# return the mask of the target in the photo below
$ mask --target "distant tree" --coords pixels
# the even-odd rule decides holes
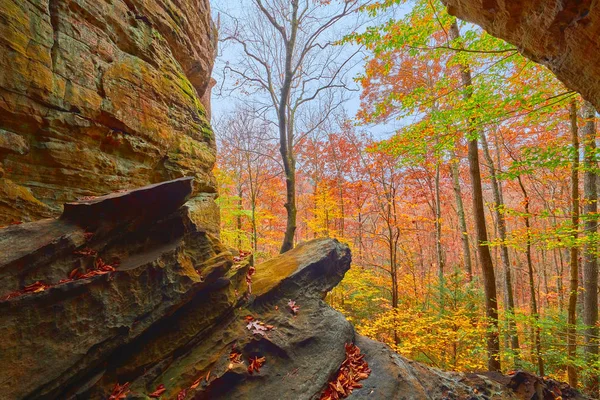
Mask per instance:
[[[336,39],[334,29],[358,10],[365,1],[350,0],[317,1],[309,0],[251,0],[244,10],[245,16],[225,15],[227,20],[222,29],[221,37],[224,42],[232,43],[241,50],[242,57],[227,63],[224,70],[236,78],[231,90],[243,90],[245,94],[262,95],[264,109],[274,111],[276,124],[279,132],[279,146],[286,183],[286,201],[287,223],[281,249],[282,253],[293,248],[297,222],[296,187],[296,165],[295,146],[300,136],[317,129],[344,100],[344,90],[350,87],[345,73],[351,69],[358,51],[348,53],[347,46],[334,46]]]

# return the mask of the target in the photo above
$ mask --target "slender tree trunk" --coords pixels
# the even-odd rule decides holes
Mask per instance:
[[[459,226],[463,251],[463,260],[468,280],[472,282],[473,271],[467,226],[465,216],[464,205],[463,203],[459,177],[459,168],[457,156],[453,154],[453,159],[451,162],[450,169],[452,177],[454,194],[456,203]]]
[[[256,215],[256,197],[252,195],[251,214],[252,236],[252,248],[254,253],[258,252],[257,251],[257,246],[258,248],[257,241],[258,237]]]
[[[442,231],[441,228],[441,212],[440,189],[440,166],[439,162],[436,164],[435,175],[435,219],[436,241],[436,255],[438,266],[438,276],[440,288],[440,303],[443,308],[443,299],[444,277],[444,255],[441,240]]]
[[[519,343],[514,320],[514,308],[515,310],[514,300],[512,278],[508,248],[506,244],[506,223],[502,208],[504,207],[501,188],[496,175],[496,169],[490,153],[486,136],[482,132],[481,140],[484,156],[488,165],[492,186],[492,191],[495,204],[494,211],[496,218],[496,224],[499,236],[501,240],[500,250],[500,254],[504,269],[505,298],[507,315],[507,329],[510,336],[511,346],[512,350],[516,352],[519,348]]]
[[[236,229],[237,247],[239,251],[242,247],[242,217],[243,203],[242,199],[243,193],[243,189],[241,185],[238,185],[237,192],[238,197],[237,204],[237,210],[238,212],[236,218]]]
[[[586,361],[590,368],[598,360],[599,332],[597,324],[598,320],[598,278],[597,241],[596,237],[598,228],[597,203],[598,198],[597,183],[596,140],[595,110],[592,104],[586,101],[584,105],[583,112],[586,123],[582,133],[582,137],[584,148],[584,195],[585,199],[583,209],[585,220],[584,224],[586,239],[584,250],[583,267],[584,305],[583,321],[586,326],[584,333]],[[599,386],[598,376],[592,376],[585,382],[587,390],[594,397],[598,396]]]
[[[298,16],[299,0],[292,0],[291,5],[292,9],[290,38],[285,41],[285,64],[284,79],[281,90],[278,108],[278,125],[280,138],[280,153],[282,157],[286,182],[286,200],[285,207],[287,215],[287,220],[285,233],[281,248],[279,253],[285,253],[294,247],[294,238],[296,230],[297,209],[296,206],[296,172],[295,159],[293,150],[294,136],[293,130],[294,126],[294,115],[290,113],[290,99],[293,75],[292,66],[298,28]]]
[[[499,355],[500,347],[498,329],[498,308],[495,277],[494,269],[490,250],[487,244],[488,239],[485,218],[485,213],[479,160],[478,141],[476,137],[468,137],[468,158],[472,185],[473,211],[477,235],[478,253],[482,274],[484,286],[487,317],[491,326],[487,334],[488,367],[489,371],[501,371]],[[472,95],[472,80],[469,65],[461,65],[461,80],[465,90],[465,99],[470,99]],[[453,40],[460,37],[456,20],[451,24],[450,33]],[[475,128],[470,128],[469,136],[475,136]]]
[[[568,320],[567,337],[568,343],[567,347],[568,353],[569,363],[567,367],[568,381],[572,387],[576,388],[578,379],[576,366],[574,365],[576,354],[576,315],[578,283],[578,249],[575,244],[571,247],[570,254],[570,282],[568,306]],[[577,106],[575,100],[572,100],[570,108],[570,113],[572,140],[572,153],[571,191],[572,211],[572,218],[573,240],[577,241],[579,220],[579,180],[578,176],[579,168],[579,144],[577,120]]]
[[[535,322],[535,327],[533,327],[534,337],[534,342],[539,375],[544,377],[544,365],[541,348],[541,328],[539,322],[539,318],[534,279],[534,273],[531,252],[531,235],[529,213],[529,198],[527,192],[520,176],[517,176],[518,182],[524,197],[524,202],[525,214],[524,219],[526,230],[526,257],[529,279],[530,296],[531,315]]]

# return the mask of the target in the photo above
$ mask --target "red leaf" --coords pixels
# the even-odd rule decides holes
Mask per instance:
[[[154,398],[160,398],[160,397],[166,390],[164,384],[160,384],[156,389],[155,391],[148,395],[149,397]]]
[[[260,357],[254,356],[256,357],[251,357],[249,360],[248,372],[249,374],[253,374],[253,372],[259,373],[260,369],[263,365],[265,363],[266,359],[265,357]]]
[[[120,385],[117,382],[108,400],[121,400],[125,399],[130,392],[129,388],[130,384],[129,382],[124,383],[126,384]]]

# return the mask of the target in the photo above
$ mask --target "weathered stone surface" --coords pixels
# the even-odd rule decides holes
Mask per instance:
[[[140,374],[145,367],[163,361],[185,345],[192,337],[214,323],[206,312],[199,314],[194,305],[203,303],[217,317],[230,311],[237,300],[234,291],[244,279],[245,267],[232,268],[231,254],[221,246],[216,238],[192,222],[183,209],[177,209],[192,192],[190,181],[184,179],[96,199],[93,213],[102,219],[101,229],[86,232],[81,226],[89,227],[89,217],[78,219],[79,214],[71,212],[67,218],[17,225],[0,230],[0,297],[40,280],[52,286],[38,293],[27,293],[0,302],[0,358],[12,366],[0,371],[0,392],[8,399],[33,398],[63,398],[74,389],[86,385],[91,378],[113,374],[117,365],[126,374]],[[84,273],[93,269],[100,259],[116,268],[114,272],[62,282],[75,268]],[[140,206],[140,201],[171,205],[151,212]],[[115,199],[122,208],[120,213],[108,213],[101,210],[115,210]],[[127,359],[126,367],[118,363],[120,359]]]
[[[0,3],[0,149],[0,226],[16,221],[31,221],[60,214],[62,204],[84,196],[96,195],[187,176],[196,177],[196,193],[215,193],[215,181],[211,171],[215,158],[215,144],[203,99],[209,99],[208,91],[214,56],[215,36],[207,0],[5,0]]]
[[[597,56],[600,52],[600,8],[590,0],[442,0],[447,6],[449,13],[463,19],[476,23],[492,34],[516,45],[523,54],[531,59],[548,67],[570,88],[579,92],[600,110],[600,64]]]
[[[11,367],[0,369],[0,393],[6,399],[107,399],[116,384],[128,384],[127,399],[149,399],[148,395],[164,384],[164,399],[317,399],[344,361],[346,343],[356,342],[373,371],[349,399],[525,399],[508,388],[528,394],[531,386],[521,382],[546,383],[532,376],[516,379],[446,373],[409,361],[392,352],[387,346],[356,335],[351,324],[323,301],[325,294],[340,282],[351,263],[349,247],[331,239],[319,239],[301,244],[291,251],[256,266],[254,274],[244,253],[234,257],[215,237],[190,217],[189,203],[184,203],[193,190],[190,179],[181,179],[78,202],[66,207],[64,217],[11,226],[0,231],[0,362]],[[250,357],[267,358],[259,373],[247,371]],[[248,326],[249,315],[265,329]],[[300,308],[295,314],[287,303],[294,300]],[[232,362],[231,352],[238,352],[241,363]],[[246,277],[251,276],[251,294]]]

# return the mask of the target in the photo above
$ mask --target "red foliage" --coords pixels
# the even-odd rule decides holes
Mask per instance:
[[[297,305],[296,302],[290,299],[288,303],[288,305],[290,308],[291,312],[295,315],[297,315],[299,311],[300,307],[300,306]]]
[[[83,249],[74,251],[74,254],[78,255],[89,256],[95,256],[97,253],[98,252],[88,247],[84,248]]]
[[[156,389],[156,390],[148,395],[151,398],[160,398],[164,393],[166,390],[164,384],[160,384]]]
[[[349,396],[355,388],[361,388],[362,386],[358,381],[367,379],[371,372],[366,361],[364,359],[364,354],[360,354],[360,349],[352,343],[345,345],[346,351],[346,357],[340,368],[336,377],[333,381],[329,382],[328,386],[325,391],[321,394],[320,400],[337,400],[345,398]]]
[[[25,286],[23,289],[14,291],[9,293],[0,299],[0,301],[5,301],[25,294],[42,292],[53,286],[74,281],[75,280],[84,279],[106,274],[116,271],[115,267],[104,262],[99,256],[95,261],[94,265],[94,269],[83,274],[79,272],[79,268],[72,269],[67,278],[61,279],[57,284],[49,284],[38,281],[32,284]]]
[[[29,293],[38,293],[44,291],[51,286],[51,285],[38,281],[34,283],[26,286],[21,290],[13,291],[6,295],[2,299],[3,301],[23,295]]]
[[[256,357],[251,357],[249,360],[248,372],[249,374],[253,374],[253,372],[259,373],[260,369],[263,365],[265,363],[266,359],[265,357],[260,357],[254,356]]]
[[[107,400],[122,400],[126,398],[130,391],[129,389],[130,383],[128,382],[122,385],[119,385],[119,383],[116,383],[110,396]]]

